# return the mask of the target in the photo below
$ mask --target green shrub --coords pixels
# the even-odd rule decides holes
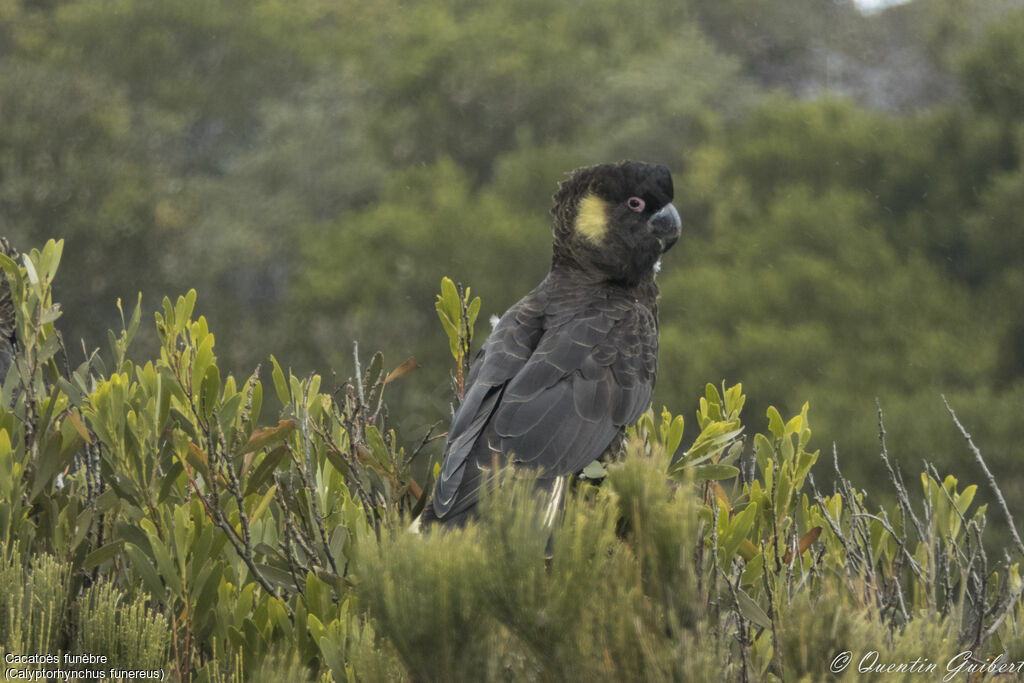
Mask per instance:
[[[22,566],[17,543],[12,546],[0,542],[0,625],[0,650],[14,654],[35,653],[54,653],[61,641],[65,608],[68,598],[69,568],[50,555],[44,554],[32,556],[27,566]]]
[[[416,364],[410,360],[387,373],[380,353],[365,363],[356,348],[352,379],[323,391],[320,376],[296,377],[271,358],[271,381],[282,410],[266,422],[260,369],[240,381],[218,369],[214,338],[202,316],[194,320],[195,291],[165,304],[155,318],[160,356],[139,365],[127,353],[141,320],[138,305],[110,341],[110,349],[73,368],[54,324],[60,312],[49,296],[62,245],[52,241],[19,264],[4,261],[17,311],[18,352],[0,407],[0,494],[0,648],[9,653],[89,651],[121,668],[160,669],[180,681],[307,680],[632,680],[826,678],[837,656],[877,652],[877,662],[935,661],[969,649],[977,658],[1024,655],[1019,556],[995,556],[983,541],[987,507],[976,503],[979,491],[926,463],[918,485],[908,485],[880,441],[894,504],[877,506],[839,472],[836,452],[831,475],[811,446],[810,406],[787,418],[769,406],[764,430],[756,434],[743,424],[744,388],[707,385],[697,404],[695,440],[683,448],[684,420],[666,409],[649,413],[627,431],[622,451],[573,481],[560,514],[547,515],[531,472],[497,472],[503,485],[483,494],[480,517],[462,529],[415,534],[406,529],[428,495],[430,482],[415,482],[411,466],[419,450],[407,454],[389,423],[383,395]],[[453,356],[456,397],[479,302],[447,283],[438,299]],[[1014,528],[994,478],[991,492]],[[854,661],[843,677],[860,676]],[[1013,553],[1024,554],[1014,532]],[[831,492],[817,487],[831,477]]]
[[[100,582],[88,588],[79,599],[79,613],[77,619],[76,652],[105,656],[113,668],[151,670],[161,669],[166,662],[170,643],[170,632],[167,618],[163,614],[153,613],[147,608],[145,599],[136,598],[133,602],[126,602],[124,594],[111,584]]]

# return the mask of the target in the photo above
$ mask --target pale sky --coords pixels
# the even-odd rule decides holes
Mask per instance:
[[[886,7],[904,3],[909,0],[854,0],[855,4],[863,11],[868,12],[877,11]]]

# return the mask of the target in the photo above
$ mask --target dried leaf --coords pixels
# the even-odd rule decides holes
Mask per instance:
[[[818,540],[823,527],[817,526],[806,533],[798,542],[798,554],[801,555],[808,550],[811,545]],[[791,549],[784,554],[783,562],[788,564],[792,559],[793,554]]]
[[[87,443],[92,444],[92,438],[87,428],[79,416],[76,411],[69,411],[68,417],[75,428],[82,437]]]
[[[245,445],[235,456],[256,451],[269,445],[283,440],[289,436],[295,429],[296,425],[294,420],[280,420],[276,427],[261,428],[254,431]]]
[[[386,385],[393,381],[398,379],[420,367],[413,356],[388,373],[383,383]]]
[[[716,499],[722,503],[731,513],[732,509],[732,505],[723,487],[716,481],[709,481],[710,485]]]

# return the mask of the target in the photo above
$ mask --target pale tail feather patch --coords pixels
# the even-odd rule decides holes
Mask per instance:
[[[560,508],[563,497],[566,480],[565,475],[556,480],[551,492],[551,497],[544,519],[544,526],[551,527],[554,523],[557,513]]]

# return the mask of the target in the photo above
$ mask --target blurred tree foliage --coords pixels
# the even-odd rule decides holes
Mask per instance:
[[[623,3],[614,0],[328,3],[312,0],[49,0],[0,0],[0,232],[20,246],[66,237],[63,280],[57,285],[68,339],[95,346],[119,318],[114,302],[144,292],[144,308],[195,286],[210,323],[225,335],[219,351],[223,365],[244,373],[271,353],[298,370],[351,372],[351,339],[396,358],[415,355],[423,367],[390,399],[407,439],[448,415],[448,364],[438,341],[431,295],[445,273],[471,285],[483,300],[483,318],[500,313],[544,276],[549,252],[548,207],[557,182],[575,166],[630,156],[671,165],[687,235],[667,258],[662,276],[662,373],[656,402],[677,405],[709,382],[742,381],[758,399],[793,411],[810,398],[822,427],[856,463],[875,463],[875,397],[889,414],[891,448],[907,457],[945,452],[954,435],[937,394],[946,392],[985,447],[1010,462],[1024,407],[1024,218],[1024,12],[1019,1],[921,0],[865,17],[849,1],[782,3],[753,0]],[[146,356],[158,346],[152,334],[138,348]]]

